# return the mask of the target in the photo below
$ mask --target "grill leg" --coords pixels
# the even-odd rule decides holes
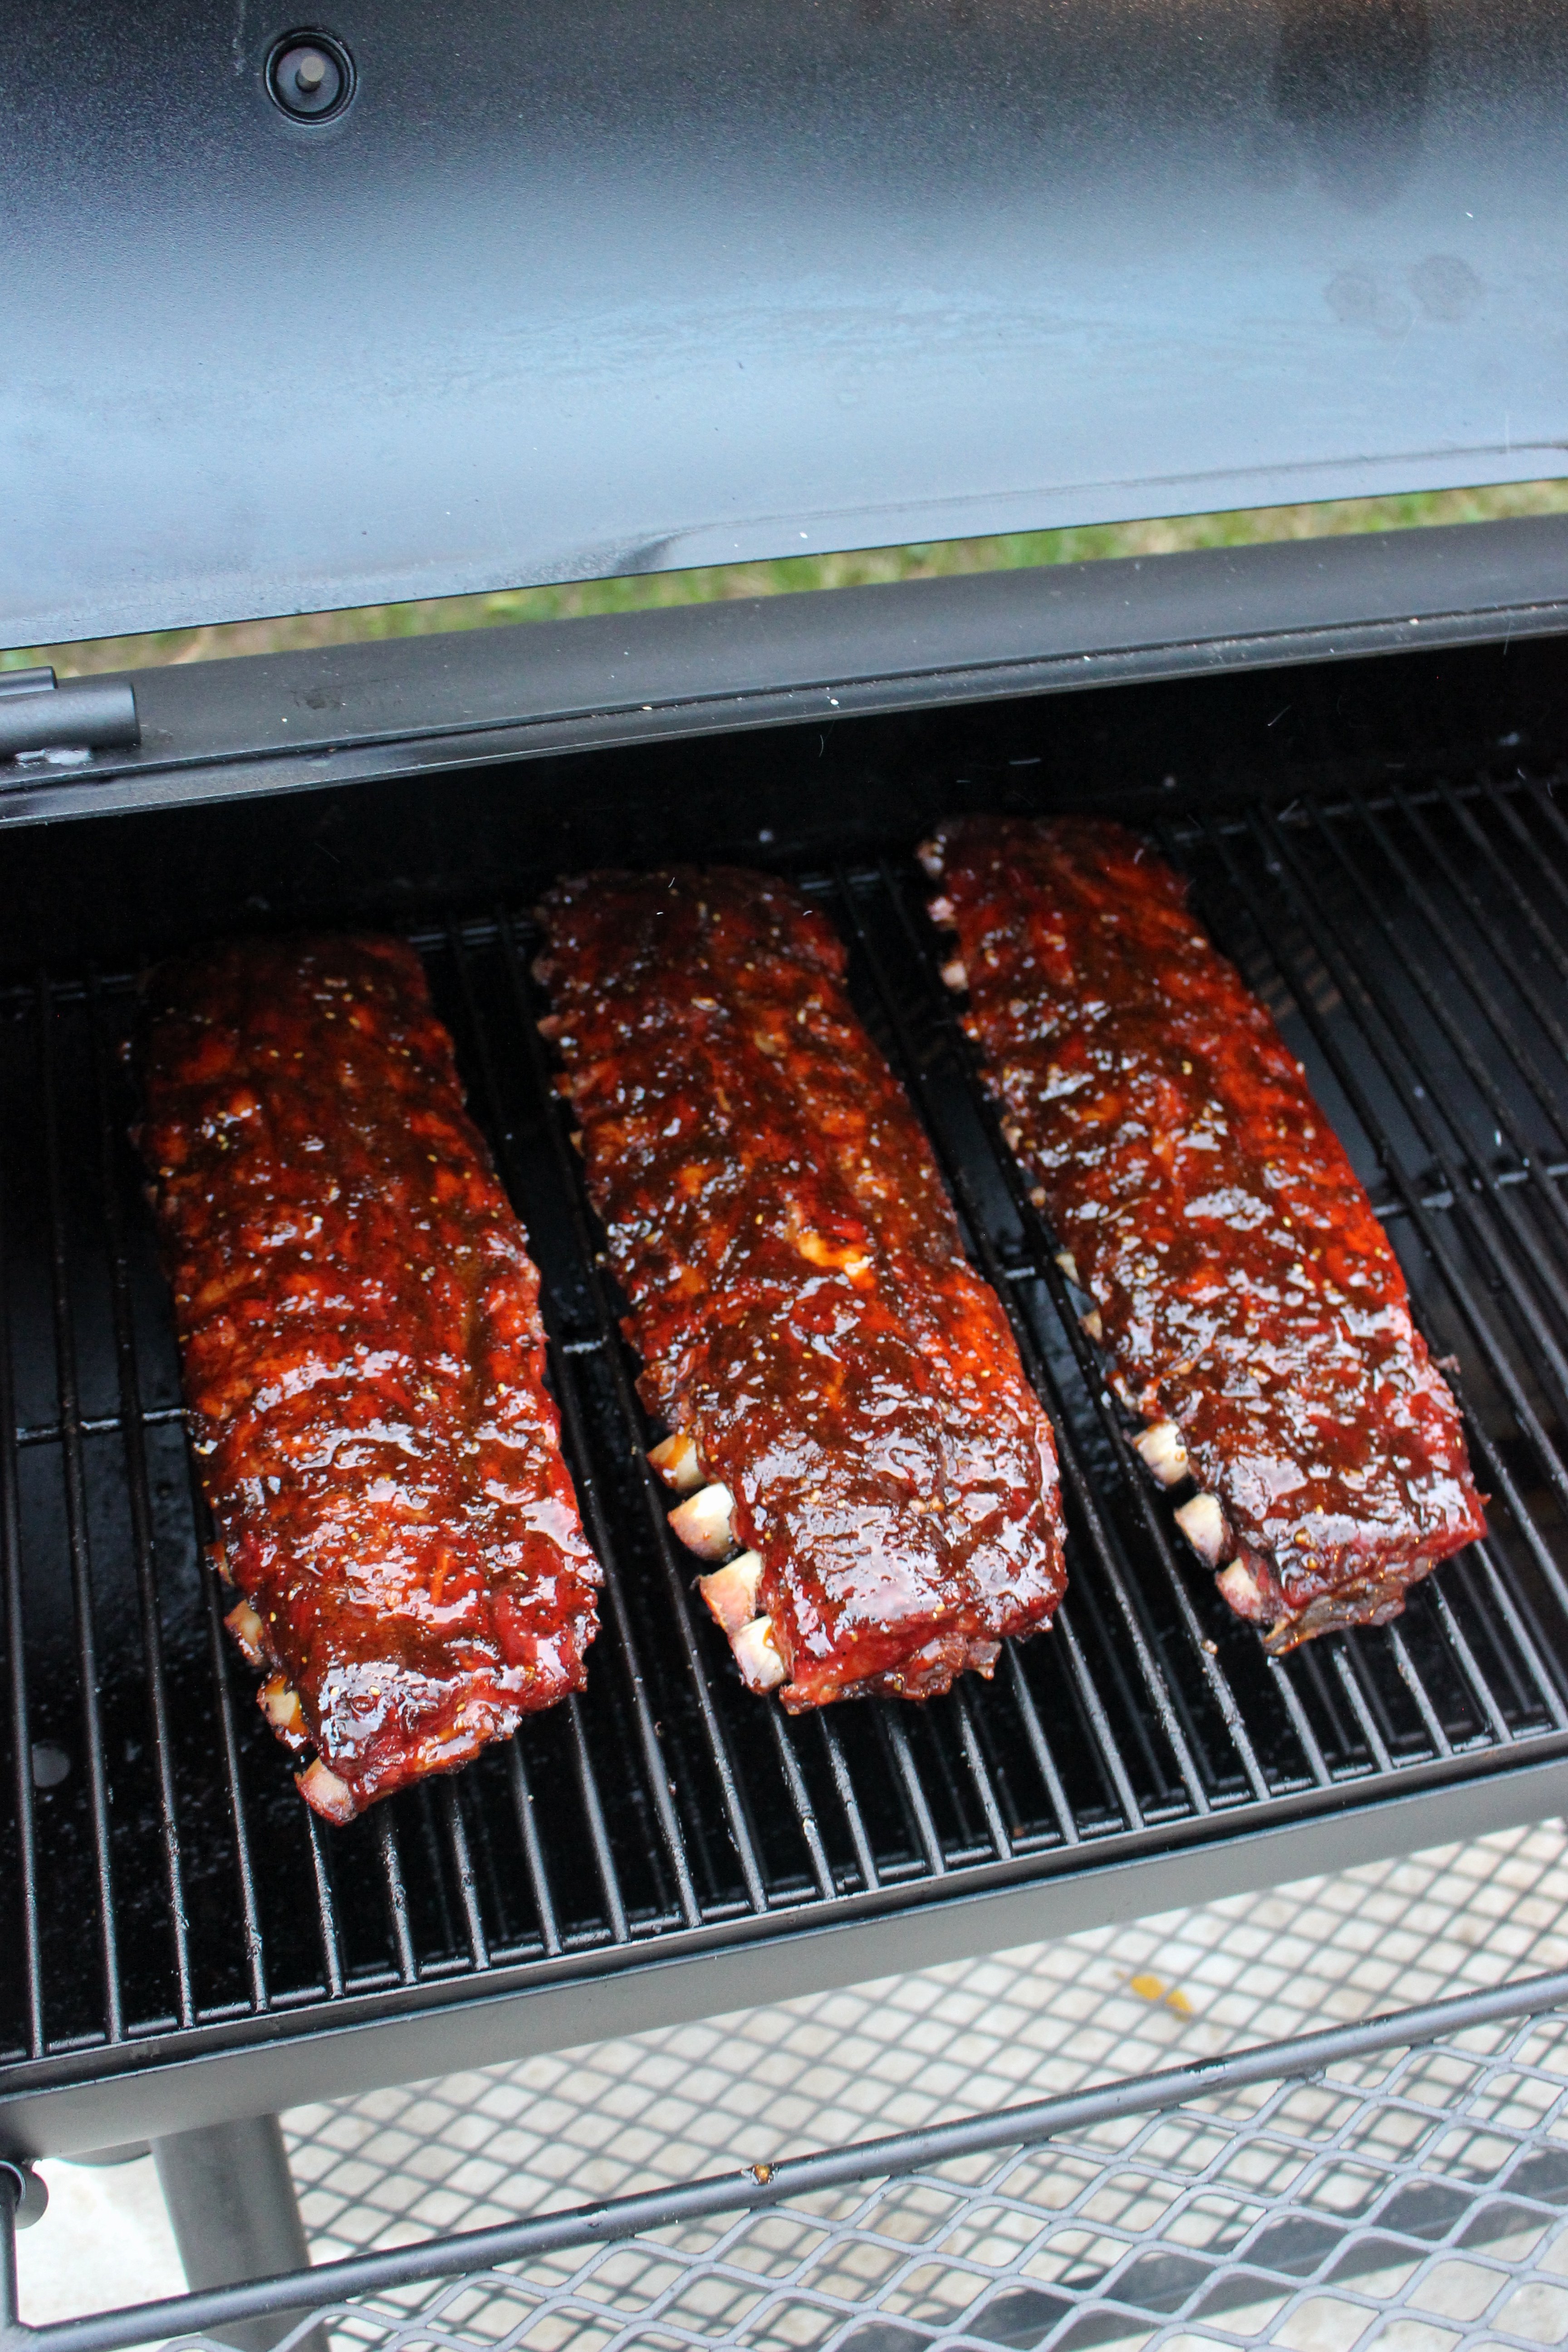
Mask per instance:
[[[206,2289],[308,2268],[310,2256],[278,2118],[262,2116],[193,2129],[153,2141],[153,2158],[186,2279],[191,2289]],[[240,2321],[205,2331],[240,2352],[265,2352],[299,2324],[300,2314],[297,2312]],[[299,2351],[314,2352],[321,2338],[314,2330]]]

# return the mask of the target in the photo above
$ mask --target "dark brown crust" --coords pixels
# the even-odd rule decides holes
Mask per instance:
[[[246,1598],[230,1623],[253,1662],[274,1669],[262,1700],[289,1745],[318,1751],[300,1785],[316,1810],[340,1821],[419,1776],[455,1768],[582,1683],[600,1574],[584,1538],[543,1372],[537,1274],[480,1137],[465,1112],[449,1037],[434,1014],[419,958],[404,944],[374,938],[234,943],[154,974],[142,1074],[146,1112],[141,1144],[155,1184],[163,1253],[175,1303],[185,1391],[223,1570]]]
[[[589,1188],[607,1230],[611,1262],[633,1307],[627,1331],[647,1361],[641,1387],[650,1409],[695,1442],[706,1475],[731,1490],[737,1540],[762,1557],[761,1601],[788,1675],[780,1696],[792,1711],[868,1690],[925,1697],[967,1668],[991,1672],[1001,1639],[1046,1623],[1063,1587],[1055,1446],[996,1299],[964,1262],[953,1214],[922,1132],[844,992],[844,947],[826,921],[787,885],[743,871],[680,869],[647,877],[605,874],[560,885],[542,909],[550,946],[540,968],[552,992],[567,1094],[580,1120]]]
[[[1400,1612],[1408,1585],[1485,1530],[1456,1404],[1411,1320],[1404,1276],[1353,1170],[1269,1017],[1192,919],[1184,881],[1119,825],[1079,818],[1033,821],[974,818],[944,824],[922,856],[943,892],[932,911],[956,937],[970,1000],[965,1022],[1016,1135],[1017,1155],[1095,1306],[1118,1392],[1147,1423],[1175,1422],[1200,1486],[1224,1507],[1225,1597],[1280,1650],[1339,1625],[1384,1622]]]

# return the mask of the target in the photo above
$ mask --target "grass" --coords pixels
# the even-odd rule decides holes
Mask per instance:
[[[0,652],[0,670],[47,662],[66,676],[638,609],[996,570],[1568,511],[1568,480],[1546,480],[1509,486],[1311,504],[956,541],[606,579],[215,625]]]

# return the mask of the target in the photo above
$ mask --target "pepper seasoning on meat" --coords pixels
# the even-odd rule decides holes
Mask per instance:
[[[298,1779],[308,1803],[336,1822],[423,1775],[453,1769],[582,1683],[601,1574],[584,1537],[544,1372],[538,1276],[481,1138],[465,1111],[449,1036],[434,1013],[420,960],[405,944],[373,937],[238,941],[159,969],[150,982],[140,1146],[154,1182],[162,1255],[174,1296],[188,1412],[216,1533],[216,1563],[242,1596],[226,1622],[249,1660],[267,1670],[259,1704],[286,1746],[310,1759]]]
[[[1002,1639],[1047,1623],[1064,1585],[1055,1445],[997,1300],[965,1262],[952,1209],[919,1124],[847,1000],[845,948],[826,919],[787,884],[746,870],[679,868],[643,877],[605,872],[559,885],[541,909],[549,945],[537,968],[556,1009],[543,1024],[565,1062],[561,1084],[580,1123],[588,1188],[606,1229],[610,1262],[632,1307],[626,1331],[644,1357],[643,1399],[673,1432],[650,1458],[685,1500],[670,1515],[675,1532],[713,1568],[701,1588],[749,1685],[795,1712],[868,1691],[920,1698],[943,1692],[962,1671],[992,1673]]]
[[[941,891],[930,912],[958,941],[945,977],[969,997],[965,1020],[1016,1152],[1063,1247],[1066,1270],[1094,1302],[1086,1323],[1106,1351],[1116,1392],[1147,1425],[1134,1444],[1162,1485],[1198,1484],[1175,1517],[1231,1606],[1279,1653],[1326,1630],[1396,1616],[1410,1584],[1486,1530],[1456,1403],[1412,1321],[1404,1275],[1345,1153],[1270,1018],[1191,916],[1184,882],[1129,831],[1103,820],[973,818],[944,823],[920,854]]]

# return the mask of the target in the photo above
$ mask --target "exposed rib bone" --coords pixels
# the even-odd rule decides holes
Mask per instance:
[[[703,1484],[704,1475],[696,1444],[687,1433],[677,1433],[652,1448],[647,1456],[650,1465],[671,1489],[680,1495],[691,1494]]]
[[[261,1618],[249,1601],[242,1600],[226,1616],[225,1622],[248,1664],[258,1668],[265,1663],[264,1627]]]
[[[302,1797],[319,1815],[338,1825],[343,1824],[354,1818],[357,1809],[352,1790],[318,1758],[298,1777],[296,1784]]]
[[[917,859],[930,878],[933,880],[940,879],[944,869],[944,853],[940,844],[933,839],[928,839],[918,845],[916,851]]]
[[[699,1558],[718,1562],[733,1549],[732,1516],[734,1500],[730,1489],[720,1483],[703,1487],[668,1514],[668,1525],[680,1541]]]
[[[731,1639],[757,1614],[759,1588],[763,1569],[762,1557],[754,1551],[746,1551],[732,1561],[699,1580],[699,1590],[715,1620]]]
[[[1177,1524],[1194,1549],[1211,1567],[1217,1567],[1229,1548],[1229,1533],[1219,1500],[1214,1494],[1205,1492],[1196,1496],[1177,1509],[1173,1515]]]
[[[784,1680],[786,1669],[774,1643],[771,1617],[758,1616],[741,1627],[731,1637],[731,1648],[742,1676],[750,1689],[760,1694],[772,1690]]]
[[[1075,1257],[1070,1250],[1063,1249],[1056,1253],[1055,1262],[1068,1281],[1081,1287]]]
[[[953,958],[941,967],[941,976],[945,985],[954,992],[962,992],[967,989],[968,982],[966,967],[961,959]]]
[[[1132,1444],[1147,1467],[1163,1486],[1173,1486],[1191,1474],[1191,1464],[1178,1424],[1170,1419],[1153,1424],[1133,1438]]]
[[[273,1673],[262,1685],[258,1693],[258,1704],[274,1729],[285,1738],[302,1741],[306,1736],[307,1725],[303,1706],[298,1692],[281,1673]]]
[[[1237,1559],[1222,1570],[1216,1580],[1218,1589],[1232,1608],[1244,1618],[1254,1619],[1260,1614],[1260,1595],[1255,1577],[1244,1561]]]
[[[1103,1341],[1103,1326],[1099,1308],[1092,1308],[1080,1318],[1080,1327],[1088,1337],[1096,1343]]]

